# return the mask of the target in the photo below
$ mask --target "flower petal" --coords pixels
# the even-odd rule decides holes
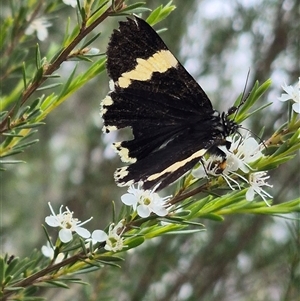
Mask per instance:
[[[139,205],[137,208],[137,212],[140,217],[144,218],[149,216],[151,212],[148,207],[143,205]]]
[[[279,101],[283,101],[284,102],[289,100],[290,99],[291,99],[290,95],[283,93],[280,98],[279,96],[278,99]]]
[[[133,194],[127,193],[121,196],[121,200],[125,205],[132,206],[137,204],[138,200]]]
[[[72,233],[70,229],[61,229],[59,232],[59,236],[60,240],[64,243],[66,243],[72,240]]]
[[[82,227],[76,227],[75,230],[75,232],[79,235],[84,238],[89,238],[91,234],[90,233],[88,230]]]
[[[42,252],[44,256],[49,258],[52,259],[53,259],[54,255],[54,251],[51,247],[48,241],[47,244],[48,245],[43,245],[41,249]]]
[[[92,240],[98,242],[102,242],[106,240],[108,236],[107,235],[103,230],[94,230],[92,234]]]
[[[52,227],[56,227],[60,226],[60,222],[58,220],[56,216],[47,216],[45,219],[45,221],[48,225]]]
[[[166,216],[168,213],[167,209],[161,206],[159,207],[157,207],[153,208],[153,212],[159,216]]]
[[[246,200],[249,201],[253,201],[255,193],[253,188],[251,186],[246,193]]]
[[[293,104],[292,107],[295,112],[299,114],[300,114],[300,103],[297,103],[297,102]]]

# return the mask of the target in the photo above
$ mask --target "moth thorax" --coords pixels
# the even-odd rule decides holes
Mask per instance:
[[[227,137],[235,133],[237,130],[239,126],[238,125],[235,121],[228,118],[228,113],[223,112],[221,116],[222,123],[223,127],[224,136]]]

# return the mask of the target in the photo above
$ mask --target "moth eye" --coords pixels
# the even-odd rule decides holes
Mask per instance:
[[[227,150],[229,150],[231,146],[232,143],[231,142],[226,140],[225,145]]]
[[[227,114],[228,115],[230,115],[236,112],[237,111],[237,107],[236,106],[232,106],[234,107],[229,108]]]

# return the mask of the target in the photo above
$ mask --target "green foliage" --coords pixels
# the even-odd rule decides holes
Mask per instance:
[[[127,15],[149,11],[142,1],[127,5],[121,0],[116,0],[109,6],[110,1],[100,0],[96,1],[85,1],[83,6],[76,7],[77,23],[73,26],[69,18],[60,45],[52,45],[48,52],[43,49],[39,43],[33,47],[34,36],[26,34],[26,29],[36,20],[37,16],[48,16],[65,8],[59,1],[48,1],[47,6],[38,1],[28,1],[25,6],[16,1],[11,1],[10,6],[11,13],[1,21],[0,36],[2,94],[1,99],[0,130],[2,138],[0,148],[0,168],[5,174],[6,165],[24,163],[17,155],[40,141],[34,137],[38,130],[46,124],[48,114],[59,114],[58,107],[67,101],[83,86],[104,72],[106,59],[103,53],[91,46],[103,38],[101,33],[92,33],[95,28],[109,17]],[[4,256],[0,257],[0,278],[1,288],[0,295],[3,300],[45,300],[39,297],[34,297],[39,287],[65,289],[73,283],[86,284],[78,275],[90,273],[112,267],[121,268],[124,252],[135,248],[156,237],[181,234],[190,235],[206,230],[201,221],[223,222],[226,215],[248,214],[259,215],[280,215],[300,212],[300,198],[269,206],[271,199],[264,201],[258,196],[252,201],[247,201],[246,194],[249,188],[249,183],[240,180],[248,175],[240,170],[238,175],[233,176],[233,181],[239,181],[239,189],[229,190],[227,181],[221,174],[204,180],[197,179],[190,173],[180,183],[179,187],[167,201],[168,214],[162,217],[152,213],[149,217],[140,217],[134,209],[123,206],[118,214],[114,203],[111,221],[115,223],[106,226],[105,232],[109,234],[112,226],[120,221],[122,225],[113,235],[107,237],[117,240],[121,238],[123,244],[121,249],[107,249],[104,241],[95,244],[87,241],[75,234],[70,242],[65,243],[58,237],[53,240],[46,227],[44,229],[47,240],[53,253],[52,257],[46,258],[39,250],[34,250],[30,256],[23,258]],[[281,125],[264,144],[263,156],[248,165],[254,171],[265,171],[277,168],[289,161],[293,160],[300,147],[300,125],[299,116],[290,109],[288,120]],[[257,81],[254,85],[245,102],[234,117],[236,122],[240,123],[260,112],[269,110],[271,104],[258,105],[258,101],[262,99],[270,87],[272,81],[268,80],[261,84]],[[165,19],[176,7],[170,3],[155,8],[146,20],[153,25]],[[60,73],[62,63],[68,64],[70,60],[78,62],[65,81]],[[241,101],[241,95],[235,102],[236,107]]]

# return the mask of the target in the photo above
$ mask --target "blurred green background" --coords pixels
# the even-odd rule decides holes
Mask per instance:
[[[41,291],[41,295],[55,300],[156,300],[160,301],[175,300],[222,300],[293,301],[300,297],[299,228],[299,216],[290,216],[290,220],[278,217],[242,215],[238,216],[227,216],[223,223],[202,221],[207,228],[206,232],[185,236],[167,236],[155,239],[126,254],[122,269],[108,267],[83,277],[91,286],[72,285],[70,290]],[[112,219],[112,199],[120,209],[120,197],[127,189],[117,187],[113,180],[113,171],[122,163],[110,148],[110,143],[121,138],[105,135],[101,131],[102,122],[99,112],[100,102],[108,91],[108,77],[104,73],[70,98],[48,117],[36,136],[41,141],[14,158],[26,161],[26,164],[12,165],[1,176],[1,250],[17,256],[29,256],[33,248],[40,248],[46,241],[41,225],[49,214],[48,201],[57,209],[63,203],[82,220],[95,217],[88,225],[87,229],[104,228]],[[156,25],[154,29],[169,28],[160,35],[171,50],[201,85],[212,101],[215,108],[221,111],[228,109],[244,88],[247,73],[250,68],[249,90],[256,79],[262,82],[271,77],[273,81],[272,90],[262,99],[266,102],[274,102],[272,106],[248,120],[245,126],[258,135],[264,126],[264,139],[268,138],[278,126],[287,120],[287,105],[278,101],[283,83],[294,84],[300,75],[299,64],[300,51],[299,46],[299,0],[254,0],[250,1],[194,0],[185,1],[174,0],[177,9],[165,20]],[[270,173],[270,183],[274,185],[269,192],[273,195],[275,204],[300,196],[299,155],[295,160]],[[47,52],[50,46],[61,41],[64,31],[65,16],[70,14],[72,22],[76,22],[75,10],[66,6],[52,21],[48,39],[40,43],[42,54]],[[104,53],[111,32],[123,17],[113,17],[104,22],[95,30],[103,33],[92,45]],[[65,62],[59,72],[66,79],[77,62]],[[146,6],[153,9],[169,1],[146,1]],[[79,62],[78,70],[85,70],[87,62]],[[7,2],[3,2],[1,9],[5,10]],[[3,90],[10,89],[8,84]]]

